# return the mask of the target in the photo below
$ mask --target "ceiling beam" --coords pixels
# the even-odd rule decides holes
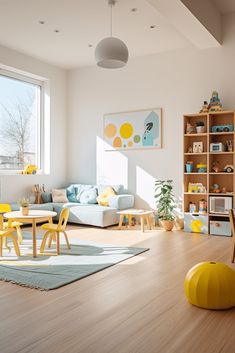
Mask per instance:
[[[174,27],[197,47],[201,49],[220,46],[222,43],[222,23],[221,16],[218,10],[215,8],[210,0],[147,0],[152,6],[166,18]]]

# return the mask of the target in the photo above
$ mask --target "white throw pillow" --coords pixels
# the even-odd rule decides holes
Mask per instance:
[[[68,202],[67,194],[66,189],[53,189],[52,192],[52,201],[56,203],[64,203]]]

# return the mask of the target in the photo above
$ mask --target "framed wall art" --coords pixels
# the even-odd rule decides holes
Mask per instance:
[[[144,149],[155,148],[162,148],[162,112],[161,108],[152,109],[108,114],[104,114],[104,123],[103,138],[106,143],[105,149],[108,151],[119,150]]]

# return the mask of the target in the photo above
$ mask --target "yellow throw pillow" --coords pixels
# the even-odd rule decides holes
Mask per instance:
[[[108,199],[108,197],[116,195],[116,194],[113,188],[112,187],[108,187],[97,197],[97,201],[99,205],[104,206],[109,206]]]

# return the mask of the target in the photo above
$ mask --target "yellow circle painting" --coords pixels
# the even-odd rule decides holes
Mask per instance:
[[[112,123],[108,124],[105,128],[105,131],[104,132],[106,136],[106,137],[111,138],[115,136],[116,134],[116,130],[117,132],[116,126],[113,124]]]
[[[113,142],[113,147],[117,148],[121,148],[122,146],[122,142],[120,137],[116,137]]]
[[[124,123],[120,128],[120,134],[122,138],[127,139],[131,137],[133,133],[133,128],[131,124],[129,123]]]

